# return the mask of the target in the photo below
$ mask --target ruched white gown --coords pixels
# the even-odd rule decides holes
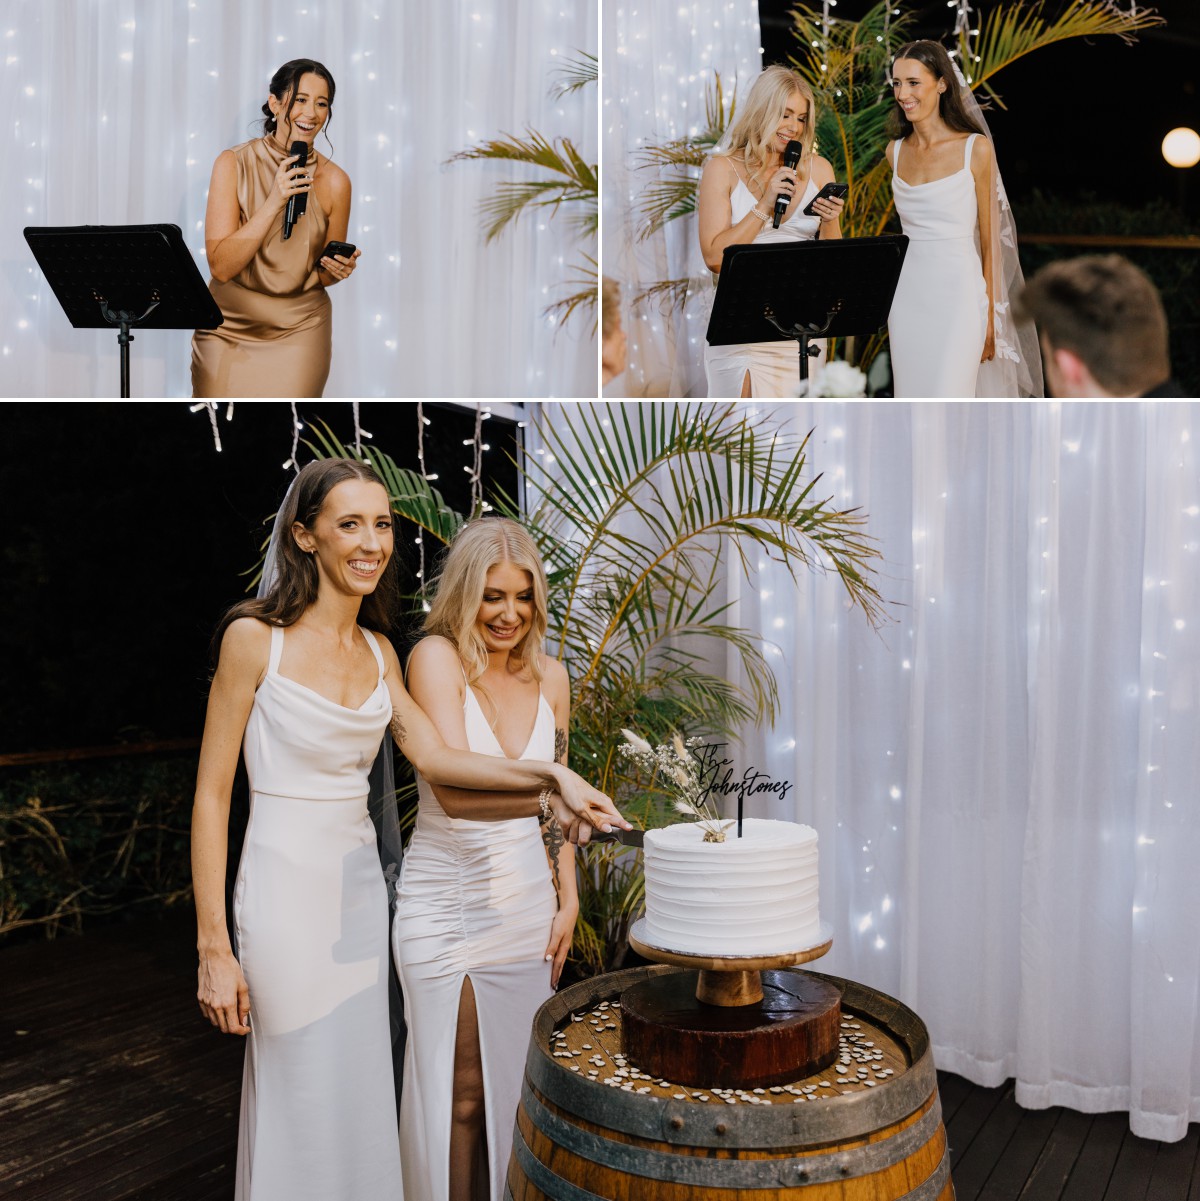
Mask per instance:
[[[257,691],[244,736],[244,753],[251,789],[250,818],[235,885],[234,918],[237,952],[249,988],[251,1015],[243,1078],[235,1201],[400,1201],[402,1195],[388,1004],[388,897],[368,808],[368,775],[392,713],[382,656],[372,633],[362,630],[380,666],[377,687],[359,709],[348,709],[278,673],[286,631],[272,628],[268,672]]]
[[[796,342],[789,340],[715,346],[705,345],[705,365],[708,398],[740,398],[747,371],[750,376],[750,393],[752,397],[773,398],[793,398],[798,395],[799,381],[798,348]],[[820,218],[804,216],[802,211],[820,191],[810,177],[802,198],[794,207],[791,217],[776,229],[767,223],[752,244],[757,245],[815,239],[820,225]],[[739,177],[730,197],[732,224],[737,224],[759,203]],[[816,381],[824,355],[825,342],[814,342],[822,354],[810,358],[810,384]]]
[[[978,243],[978,216],[974,177],[969,166],[976,134],[965,139],[963,168],[951,175],[920,185],[908,184],[899,176],[903,139],[894,144],[892,188],[903,231],[910,239],[888,322],[895,396],[907,398],[974,398],[987,326],[987,295]]]
[[[532,1021],[538,1007],[551,995],[549,964],[544,957],[558,903],[537,818],[488,822],[449,818],[418,773],[419,806],[416,827],[402,864],[393,932],[393,950],[403,989],[408,1029],[400,1117],[401,1155],[406,1193],[411,1201],[445,1201],[448,1194],[449,1144],[457,1015],[464,978],[470,976],[476,1000],[484,1081],[490,1197],[500,1201],[503,1194]],[[480,754],[504,755],[471,687],[466,687],[464,712],[469,749]],[[554,759],[554,714],[544,696],[540,696],[535,724],[520,759]]]

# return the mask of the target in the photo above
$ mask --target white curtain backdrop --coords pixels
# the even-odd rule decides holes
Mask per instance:
[[[549,136],[570,136],[590,163],[597,160],[596,88],[552,100],[553,68],[578,52],[597,50],[598,0],[438,0],[425,3],[361,0],[0,0],[0,105],[12,129],[0,206],[0,395],[112,396],[118,385],[116,333],[71,329],[21,236],[24,226],[173,222],[180,225],[206,280],[203,221],[211,165],[221,150],[256,136],[270,76],[287,59],[312,56],[329,67],[338,85],[329,135],[355,190],[348,237],[364,251],[355,276],[332,289],[335,351],[326,396],[595,396],[597,347],[588,322],[578,318],[560,332],[543,313],[581,253],[578,231],[564,218],[524,218],[494,244],[484,247],[478,206],[502,181],[535,177],[528,169],[505,163],[444,163],[475,140],[532,127]],[[189,396],[190,333],[146,330],[132,349],[134,395]]]
[[[784,708],[774,729],[746,730],[737,757],[797,785],[790,797],[765,815],[814,824],[821,838],[822,915],[834,924],[834,950],[816,966],[878,986],[911,1004],[929,1025],[939,1066],[989,1086],[1016,1076],[1018,1103],[1035,1108],[1061,1104],[1087,1112],[1128,1109],[1136,1135],[1176,1141],[1200,1115],[1200,937],[1200,804],[1200,404],[796,404],[752,410],[797,435],[813,428],[809,464],[821,495],[863,508],[884,556],[882,585],[899,621],[876,635],[846,602],[836,579],[813,575],[794,588],[785,572],[765,563],[749,586],[730,574],[741,625],[760,630],[777,662]]]
[[[704,88],[718,71],[727,98],[737,84],[742,92],[763,68],[757,0],[685,0],[671,4],[646,0],[605,0],[603,35],[604,107],[602,112],[604,171],[602,207],[604,273],[622,282],[629,360],[626,372],[608,388],[616,396],[706,395],[702,355],[704,323],[696,317],[696,303],[689,305],[693,321],[663,311],[654,300],[630,310],[629,301],[643,289],[661,280],[708,277],[698,244],[694,217],[673,221],[651,238],[641,241],[637,201],[658,176],[657,170],[640,166],[639,152],[647,145],[695,135],[704,128]],[[681,373],[672,393],[672,375]]]

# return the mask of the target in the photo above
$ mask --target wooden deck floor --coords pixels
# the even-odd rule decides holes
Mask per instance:
[[[193,999],[194,965],[190,919],[142,922],[0,951],[0,1195],[7,1201],[229,1201],[232,1191],[242,1053],[241,1040],[219,1037],[201,1018]],[[1159,1145],[1130,1135],[1126,1114],[1083,1115],[1063,1108],[1029,1112],[1016,1106],[1011,1085],[983,1090],[956,1076],[941,1073],[940,1087],[959,1201],[1200,1201],[1200,1126],[1193,1125],[1181,1143]]]

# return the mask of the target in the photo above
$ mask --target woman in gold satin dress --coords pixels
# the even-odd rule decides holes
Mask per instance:
[[[213,278],[208,286],[225,319],[218,329],[197,331],[192,342],[192,394],[198,398],[275,396],[320,397],[327,379],[331,356],[331,305],[325,290],[353,273],[359,255],[317,258],[328,242],[347,238],[352,186],[346,173],[312,145],[331,115],[336,83],[325,66],[312,60],[300,59],[286,63],[273,76],[264,112],[264,135],[221,153],[214,164],[206,213],[206,254]],[[309,192],[306,210],[286,240],[283,236],[284,213],[289,196]],[[295,140],[309,144],[307,167],[297,167],[288,149]]]

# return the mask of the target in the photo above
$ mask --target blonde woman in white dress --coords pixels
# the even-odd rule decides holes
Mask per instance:
[[[536,789],[523,796],[450,787],[419,777],[419,818],[401,872],[392,942],[409,1026],[400,1117],[402,1159],[406,1192],[425,1201],[502,1199],[532,1020],[557,983],[572,940],[578,908],[573,850],[553,818],[540,822],[528,814]],[[548,756],[565,765],[569,719],[569,682],[562,664],[542,653],[546,624],[546,578],[536,547],[525,528],[505,518],[482,518],[463,527],[448,550],[422,638],[408,661],[408,688],[448,745],[492,756],[499,764]]]
[[[369,466],[336,458],[308,465],[299,473],[280,510],[267,574],[274,577],[262,598],[236,604],[218,627],[219,658],[208,703],[193,812],[192,862],[199,949],[198,998],[203,1015],[224,1033],[247,1036],[236,1173],[235,1201],[376,1201],[402,1198],[388,1003],[388,890],[368,809],[368,774],[386,730],[425,776],[443,785],[508,789],[507,811],[536,825],[541,794],[573,836],[586,840],[589,825],[624,824],[607,799],[550,758],[503,761],[448,746],[405,689],[395,653],[384,634],[398,595],[392,562],[392,517],[386,489]],[[230,791],[243,742],[251,792],[251,813],[234,892],[235,954],[224,910]]]
[[[771,66],[758,75],[723,142],[704,167],[698,194],[698,226],[702,255],[713,276],[720,272],[724,248],[734,245],[840,238],[841,199],[824,198],[815,202],[815,216],[805,216],[802,210],[814,200],[822,186],[835,180],[832,164],[814,153],[815,103],[809,84],[796,72],[783,66]],[[709,397],[796,397],[799,381],[797,343],[789,340],[705,347],[705,366]],[[803,151],[797,168],[784,167],[784,155],[789,140],[802,143]],[[791,199],[777,230],[772,226],[775,198],[782,193]]]

